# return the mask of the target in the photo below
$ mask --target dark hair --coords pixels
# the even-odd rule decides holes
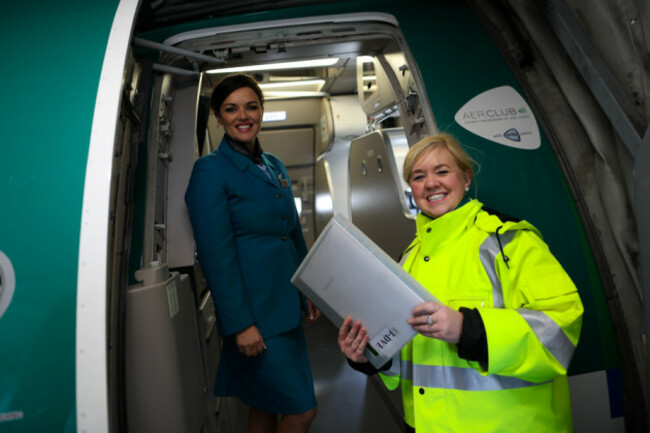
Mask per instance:
[[[260,101],[260,103],[263,107],[264,100],[263,93],[254,78],[245,74],[236,74],[227,76],[220,81],[214,89],[211,96],[210,105],[215,114],[218,115],[221,106],[226,98],[233,92],[244,87],[249,87],[256,93]]]

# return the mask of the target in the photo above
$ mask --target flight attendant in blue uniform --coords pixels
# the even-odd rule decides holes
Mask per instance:
[[[246,75],[240,74],[225,77],[212,92],[211,107],[226,133],[218,149],[196,161],[185,197],[193,229],[198,259],[209,285],[216,307],[218,328],[223,338],[222,354],[218,368],[214,393],[218,396],[237,396],[250,408],[248,421],[250,432],[307,432],[316,414],[316,403],[310,366],[301,319],[302,309],[306,312],[306,324],[315,321],[321,313],[291,285],[290,279],[307,252],[287,171],[282,162],[272,154],[263,153],[257,136],[261,126],[263,110],[263,94],[254,79]]]

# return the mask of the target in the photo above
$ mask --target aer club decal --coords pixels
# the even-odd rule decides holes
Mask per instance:
[[[535,118],[529,106],[520,94],[513,88],[509,86],[503,86],[489,90],[478,95],[465,104],[455,115],[455,121],[469,131],[484,138],[503,145],[520,149],[530,150],[540,148],[541,140],[539,128]]]

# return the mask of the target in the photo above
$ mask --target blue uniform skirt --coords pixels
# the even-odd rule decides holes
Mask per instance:
[[[240,353],[233,337],[224,339],[215,383],[214,396],[238,396],[247,406],[270,412],[281,414],[296,414],[306,412],[316,407],[312,375],[303,328],[300,326],[287,333],[263,340],[267,349],[256,357],[247,357]]]

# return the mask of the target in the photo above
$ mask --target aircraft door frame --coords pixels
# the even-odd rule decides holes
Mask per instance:
[[[108,324],[106,286],[108,279],[108,237],[106,232],[110,222],[110,200],[116,131],[115,127],[119,116],[122,93],[122,82],[127,60],[131,35],[139,5],[139,0],[121,0],[116,10],[108,41],[98,87],[90,139],[83,197],[77,282],[76,353],[76,414],[77,430],[101,433],[108,433],[109,427],[107,328]]]

